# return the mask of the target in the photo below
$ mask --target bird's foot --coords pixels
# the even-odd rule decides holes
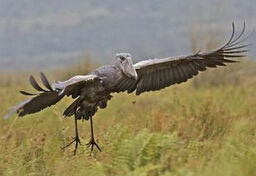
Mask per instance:
[[[78,135],[76,135],[71,142],[66,145],[67,146],[62,147],[62,149],[64,149],[68,147],[75,142],[75,146],[74,155],[76,155],[77,147],[78,149],[78,144],[81,144],[80,140]]]
[[[91,151],[92,153],[93,149],[95,145],[100,152],[101,152],[101,150],[97,143],[95,142],[94,138],[91,138],[90,142],[86,144],[88,147],[91,147]]]

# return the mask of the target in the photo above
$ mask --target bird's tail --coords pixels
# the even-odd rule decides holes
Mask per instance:
[[[29,96],[35,96],[19,104],[12,109],[9,113],[4,116],[4,118],[8,118],[15,113],[19,114],[18,115],[18,116],[22,116],[38,112],[50,106],[55,104],[65,96],[63,95],[59,95],[59,91],[53,89],[49,83],[47,79],[43,73],[40,73],[40,77],[42,81],[42,82],[46,89],[44,89],[38,84],[33,76],[30,76],[29,80],[31,84],[35,90],[40,91],[37,94],[25,92],[26,91],[20,91],[21,94]]]

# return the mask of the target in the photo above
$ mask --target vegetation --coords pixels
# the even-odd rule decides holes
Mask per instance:
[[[198,176],[202,175],[213,176],[217,175],[236,176],[256,175],[256,107],[255,63],[250,61],[224,68],[220,68],[201,75],[197,78],[180,85],[176,85],[158,92],[152,92],[139,96],[124,94],[114,96],[106,110],[101,110],[95,117],[95,136],[104,152],[100,152],[96,150],[91,154],[85,144],[90,140],[89,122],[79,122],[79,127],[82,145],[80,145],[77,155],[73,156],[73,146],[65,150],[60,149],[70,141],[74,133],[73,125],[73,119],[61,117],[66,106],[73,100],[67,98],[58,104],[39,113],[21,118],[13,117],[7,120],[0,118],[0,175],[83,175],[93,175],[102,176],[106,175],[163,176]],[[27,82],[6,79],[0,83],[1,87],[0,91],[1,103],[0,116],[4,115],[10,108],[18,102],[24,100],[24,96],[17,94],[18,90],[29,89]],[[57,79],[58,75],[54,73],[50,77]],[[71,74],[67,73],[67,77]]]

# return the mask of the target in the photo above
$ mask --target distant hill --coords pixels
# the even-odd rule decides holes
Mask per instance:
[[[198,34],[198,41],[204,42],[205,34],[212,33],[217,36],[215,40],[224,42],[228,38],[231,31],[231,22],[234,21],[241,27],[243,21],[246,21],[249,31],[256,29],[256,0],[246,0],[242,1],[238,0],[218,0],[206,1],[202,0],[186,1],[175,0],[169,1],[160,0],[158,1],[150,1],[146,0],[134,1],[128,0],[124,1],[114,0],[78,0],[74,1],[66,0],[59,1],[45,0],[0,0],[0,70],[26,69],[30,68],[37,69],[49,69],[67,65],[68,63],[75,62],[88,54],[107,64],[112,61],[116,52],[131,52],[136,61],[144,58],[163,57],[173,55],[185,54],[191,52],[191,34]],[[251,47],[253,57],[256,56],[256,46]],[[255,41],[256,35],[250,40]],[[202,33],[205,33],[202,38]]]

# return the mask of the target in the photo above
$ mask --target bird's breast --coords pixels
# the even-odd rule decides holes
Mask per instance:
[[[92,103],[96,103],[100,101],[105,98],[105,97],[109,95],[109,93],[105,87],[104,87],[102,82],[98,82],[97,84],[93,84],[85,87],[83,89],[82,87],[81,94],[81,98],[87,101],[88,102]]]
[[[94,71],[94,75],[95,74],[102,79],[102,84],[105,89],[111,92],[116,86],[120,81],[122,79],[123,75],[122,71],[114,65],[110,65],[108,66],[104,66]]]

